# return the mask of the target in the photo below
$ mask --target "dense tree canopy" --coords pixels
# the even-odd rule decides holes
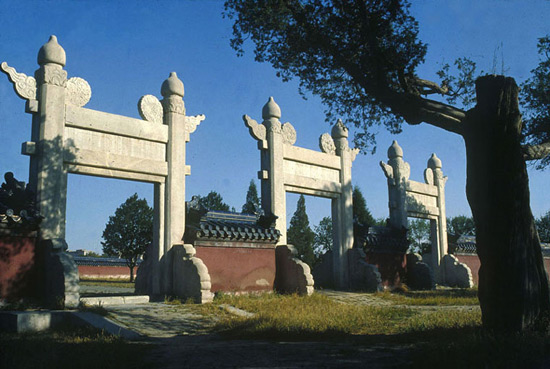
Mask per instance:
[[[292,217],[290,223],[287,233],[287,237],[288,243],[294,246],[298,253],[298,257],[303,261],[309,265],[312,266],[315,261],[314,251],[313,250],[315,235],[311,229],[309,224],[309,220],[306,211],[305,198],[301,194],[297,203],[297,208]]]
[[[199,205],[203,207],[207,210],[218,211],[230,211],[230,208],[228,204],[224,203],[222,196],[218,193],[214,191],[210,191],[206,196],[199,196]]]
[[[114,215],[110,216],[102,235],[103,241],[101,242],[104,254],[108,256],[114,256],[126,259],[127,266],[130,268],[130,278],[133,282],[133,270],[137,264],[137,260],[144,253],[147,246],[151,244],[153,235],[153,210],[147,203],[146,199],[138,199],[137,193],[130,197],[116,209]]]
[[[461,216],[449,217],[447,219],[447,232],[454,235],[458,236],[468,234],[475,235],[475,223],[472,217],[468,217],[463,215],[459,215]]]
[[[242,208],[241,212],[248,214],[253,214],[260,210],[260,200],[258,194],[257,188],[254,180],[251,180],[246,196],[246,201]]]
[[[423,219],[410,219],[408,223],[408,227],[407,236],[410,243],[409,249],[414,252],[418,252],[422,254],[431,252],[430,231],[430,221]]]
[[[375,225],[376,221],[370,212],[367,207],[366,201],[359,187],[355,186],[352,193],[353,209],[354,224],[357,224],[361,226],[370,226]]]

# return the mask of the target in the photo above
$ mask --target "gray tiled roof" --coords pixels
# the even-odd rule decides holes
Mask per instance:
[[[242,214],[218,211],[210,211],[201,217],[199,224],[187,224],[188,231],[193,232],[196,240],[207,239],[244,241],[253,242],[263,242],[276,243],[280,236],[280,232],[273,227],[264,227],[260,225],[261,219],[255,215]]]

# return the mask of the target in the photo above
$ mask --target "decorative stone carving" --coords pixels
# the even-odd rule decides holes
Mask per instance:
[[[45,65],[38,70],[35,75],[38,84],[47,84],[54,85],[62,87],[66,87],[67,81],[67,73],[65,70],[56,68],[49,65]]]
[[[357,148],[353,148],[355,149],[350,149],[350,154],[352,163],[356,158],[356,157],[358,154],[360,150]]]
[[[87,104],[91,98],[92,91],[90,86],[87,81],[81,78],[77,77],[71,77],[67,82],[67,103],[80,107],[81,107]]]
[[[272,133],[278,134],[282,133],[282,126],[280,122],[278,121],[267,121],[267,132]]]
[[[387,164],[382,161],[381,160],[380,165],[385,175],[388,180],[391,180],[391,184],[395,184],[394,177],[393,168],[392,166]]]
[[[182,99],[176,99],[164,98],[162,102],[163,108],[165,112],[168,112],[180,114],[184,115],[185,113],[185,105]]]
[[[185,118],[186,130],[189,134],[194,132],[199,124],[204,120],[205,120],[205,115],[201,114],[203,115],[190,116],[186,116]]]
[[[163,109],[162,105],[158,99],[154,96],[149,94],[141,97],[138,103],[138,109],[139,113],[143,120],[144,120],[156,123],[163,123]]]
[[[243,115],[243,120],[245,124],[249,129],[249,132],[252,137],[259,141],[265,140],[266,138],[266,128],[263,124],[258,124],[256,120],[253,119],[247,115]]]
[[[434,185],[434,174],[432,169],[430,168],[426,168],[424,172],[424,177],[426,185],[427,184]]]
[[[3,62],[0,66],[1,70],[8,75],[9,79],[12,83],[15,91],[18,96],[24,99],[31,100],[36,99],[36,81],[34,77],[28,76],[23,73],[18,73],[15,68],[8,66],[7,62]]]
[[[319,141],[319,146],[321,150],[325,153],[332,155],[336,155],[336,149],[333,138],[332,138],[330,134],[326,133],[325,133],[320,136]]]
[[[297,136],[296,131],[293,126],[289,123],[288,122],[284,124],[283,123],[282,128],[283,142],[290,145],[293,145],[296,141]]]

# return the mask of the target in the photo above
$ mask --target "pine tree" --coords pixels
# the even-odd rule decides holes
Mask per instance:
[[[207,196],[199,196],[199,204],[203,207],[209,211],[230,211],[230,207],[224,202],[222,196],[218,193],[214,191],[210,191]]]
[[[315,236],[309,225],[308,217],[306,212],[305,199],[303,195],[301,195],[297,203],[297,208],[291,219],[290,226],[287,232],[287,237],[288,243],[293,245],[298,252],[298,257],[308,265],[312,266],[315,260],[313,247]]]
[[[375,225],[376,221],[370,212],[367,207],[366,201],[359,187],[355,186],[353,190],[352,196],[353,204],[353,210],[354,224],[357,224],[361,226],[370,226]]]
[[[242,213],[249,214],[255,214],[260,207],[260,200],[258,196],[258,192],[254,180],[251,180],[246,196],[246,201],[242,208]]]
[[[318,225],[314,227],[315,231],[315,239],[314,252],[317,257],[321,257],[320,256],[328,251],[332,250],[333,246],[333,236],[332,221],[331,217],[325,217],[321,219]]]

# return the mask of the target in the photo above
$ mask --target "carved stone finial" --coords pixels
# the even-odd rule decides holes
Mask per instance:
[[[437,157],[435,153],[432,153],[432,155],[428,161],[428,168],[431,168],[432,170],[439,169],[442,167],[442,163],[440,159]]]
[[[262,118],[265,120],[272,118],[275,118],[280,119],[281,117],[281,110],[277,103],[274,101],[273,97],[270,97],[268,101],[264,106],[262,110]]]
[[[63,67],[66,63],[66,55],[64,50],[59,44],[55,35],[52,35],[47,43],[42,46],[39,51],[37,59],[38,64],[42,66],[49,63],[57,64]]]
[[[161,94],[164,98],[172,95],[176,95],[182,97],[184,96],[184,86],[182,81],[177,76],[176,72],[171,72],[169,78],[164,81],[161,87]]]
[[[348,130],[343,123],[341,119],[338,119],[336,123],[333,127],[331,131],[331,135],[334,139],[343,138],[347,138],[348,136]]]
[[[393,159],[399,157],[403,158],[403,151],[401,147],[398,144],[396,140],[394,140],[392,144],[388,150],[388,157],[389,159]]]

